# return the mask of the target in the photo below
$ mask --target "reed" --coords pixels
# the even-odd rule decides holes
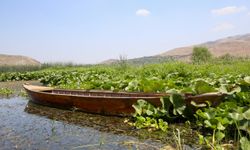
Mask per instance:
[[[41,66],[29,65],[19,65],[15,66],[0,66],[0,73],[7,72],[23,72],[32,71],[36,71],[41,69]]]

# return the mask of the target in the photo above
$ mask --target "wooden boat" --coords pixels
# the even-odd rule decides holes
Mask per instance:
[[[86,112],[99,114],[106,115],[111,115],[126,116],[130,115],[134,112],[134,108],[131,106],[134,104],[140,99],[143,99],[156,106],[161,106],[160,98],[169,94],[165,93],[157,93],[127,92],[114,92],[110,91],[90,90],[72,90],[56,89],[49,87],[39,86],[24,84],[23,86],[30,98],[32,102],[48,106],[67,109],[77,110]],[[222,99],[222,95],[217,93],[210,93],[196,96],[186,95],[185,100],[189,103],[194,100],[197,104],[202,103],[206,101],[210,101],[213,105],[217,105],[220,101]]]

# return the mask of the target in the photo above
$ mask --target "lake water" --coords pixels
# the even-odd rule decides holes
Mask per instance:
[[[115,149],[119,150],[126,149],[158,149],[164,145],[159,142],[148,140],[141,140],[134,136],[129,136],[124,133],[134,132],[135,129],[126,125],[122,126],[124,119],[125,118],[101,116],[83,113],[63,110],[41,106],[31,103],[26,98],[18,97],[7,99],[0,99],[0,150],[5,150],[22,149],[26,150],[31,149],[40,149],[44,150],[51,149],[55,150],[70,149],[102,149],[106,150]]]

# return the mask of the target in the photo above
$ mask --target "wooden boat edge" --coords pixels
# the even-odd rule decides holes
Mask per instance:
[[[133,110],[132,105],[136,103],[137,100],[142,99],[153,102],[152,104],[158,107],[161,103],[160,98],[165,96],[156,95],[155,97],[142,97],[143,95],[142,91],[140,97],[114,97],[110,96],[110,97],[97,96],[75,95],[64,94],[50,93],[54,90],[72,91],[89,92],[96,92],[111,93],[115,93],[111,91],[86,90],[71,90],[57,89],[49,87],[31,85],[27,84],[22,85],[26,91],[33,102],[40,104],[54,107],[63,108],[65,107],[67,109],[78,108],[73,104],[74,99],[82,99],[80,98],[86,99],[83,101],[98,101],[96,100],[104,101],[111,100],[111,103],[117,101],[118,101],[122,102],[118,105],[117,103],[115,106],[123,105],[129,98],[130,100],[129,101],[130,105],[125,107],[130,110],[130,114],[126,113],[121,112],[123,111],[109,113],[108,108],[105,108],[105,112],[100,109],[101,110],[97,112],[89,111],[82,110],[85,112],[99,114],[105,115],[122,116],[131,116],[131,114]],[[224,96],[222,93],[206,93],[204,94],[196,95],[194,96],[189,94],[185,95],[186,94],[183,95],[185,100],[188,105],[193,101],[197,103],[198,104],[205,103],[206,101],[210,101],[212,105],[213,106],[217,106],[222,100]],[[72,99],[69,104],[63,105],[59,107],[57,104],[50,104],[50,102],[46,100],[45,99],[46,104],[44,104],[44,100],[41,99],[39,95],[48,97],[51,96],[55,98],[56,97],[67,97],[68,99]],[[118,93],[124,93],[129,94],[128,92],[115,92]],[[139,94],[131,92],[133,96],[133,94]],[[35,93],[36,97],[32,97]],[[99,105],[98,103],[95,104]],[[150,93],[153,94],[155,93]],[[167,97],[167,92],[166,95]]]
[[[27,84],[23,84],[23,88],[26,90],[33,92],[50,95],[70,96],[74,97],[78,97],[95,98],[111,98],[109,99],[116,98],[124,99],[131,98],[147,99],[152,98],[161,97],[169,95],[168,93],[152,93],[134,92],[116,92],[105,90],[76,90],[60,89],[56,89],[52,87],[40,86],[33,85]],[[128,97],[108,96],[103,97],[101,96],[89,96],[83,95],[85,96],[79,95],[70,95],[66,94],[50,93],[45,91],[50,91],[53,90],[63,91],[72,92],[89,92],[93,93],[116,94],[123,94],[138,95],[133,97],[132,96]],[[146,95],[154,95],[152,96],[144,96]]]
[[[55,88],[42,86],[31,85],[27,83],[25,83],[24,85],[23,83],[23,88],[29,90],[29,91],[40,92],[45,91],[52,90]]]
[[[64,91],[81,92],[90,92],[97,93],[101,92],[102,93],[127,94],[132,94],[130,95],[137,94],[142,96],[134,96],[137,98],[143,99],[143,98],[147,99],[148,98],[161,97],[168,96],[171,94],[169,93],[152,93],[134,92],[116,92],[105,90],[76,90],[60,89],[56,89],[52,87],[40,86],[36,85],[32,85],[25,83],[24,85],[23,83],[23,88],[30,91],[40,93],[52,95],[60,95],[62,96],[67,94],[59,94],[46,92],[46,91],[57,90]],[[184,99],[191,99],[207,97],[212,96],[223,97],[227,94],[225,94],[218,92],[212,92],[208,93],[205,93],[197,95],[184,94],[182,95],[186,98]],[[66,95],[68,96],[85,97],[102,98],[104,97],[99,96],[90,96],[72,95]],[[104,98],[133,98],[131,97],[116,97],[112,96],[108,97],[108,96]],[[143,94],[153,95],[155,96],[149,97],[150,96],[144,97],[143,97]]]

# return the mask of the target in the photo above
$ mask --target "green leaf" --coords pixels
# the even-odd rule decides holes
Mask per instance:
[[[221,141],[225,136],[225,134],[220,131],[218,131],[217,133],[216,131],[215,137],[217,142]]]
[[[162,120],[163,119],[158,119],[159,128],[163,131],[166,132],[168,128],[168,123]]]
[[[181,92],[182,93],[194,93],[193,89],[190,87],[186,87],[182,89]]]
[[[225,127],[220,123],[222,122],[218,122],[217,127],[218,130],[225,130]]]
[[[170,96],[170,100],[173,105],[174,109],[173,113],[175,114],[173,115],[179,115],[177,114],[182,115],[183,115],[184,109],[185,111],[186,106],[185,102],[182,96],[183,95],[177,94],[171,94]]]
[[[248,86],[250,86],[250,76],[246,76],[246,77],[243,78],[245,79],[240,79],[238,82],[238,84]]]
[[[225,84],[221,84],[220,89],[219,87],[219,92],[224,93],[228,93],[227,86]]]
[[[162,108],[168,111],[169,111],[169,107],[173,104],[170,102],[169,96],[165,96],[167,97],[161,97],[160,99],[162,106]]]
[[[195,80],[194,90],[198,93],[196,94],[200,94],[212,92],[218,91],[208,83],[205,81],[201,79],[200,79],[196,81]]]
[[[203,135],[199,134],[198,133],[199,140],[199,144],[202,145],[204,143],[205,139]]]
[[[211,129],[216,129],[216,125],[213,124],[213,122],[212,124],[210,120],[205,120],[204,122],[206,127],[213,128]]]
[[[243,113],[243,117],[248,120],[250,120],[250,109],[249,109]]]
[[[137,103],[132,105],[132,106],[135,110],[135,112],[134,116],[138,115],[142,115],[143,109],[142,108],[148,103],[144,100],[138,100]]]
[[[241,122],[240,120],[239,129],[245,131],[250,135],[250,120],[242,120]]]
[[[223,125],[232,124],[234,122],[230,121],[229,121],[228,117],[226,117],[218,119],[221,124]]]
[[[243,115],[239,113],[235,113],[237,112],[233,113],[230,113],[228,114],[233,120],[238,121],[242,120],[243,119]]]
[[[240,140],[241,148],[243,150],[249,150],[250,148],[250,142],[246,137],[242,137]]]
[[[140,105],[134,105],[136,104],[132,105],[132,106],[135,110],[135,112],[134,116],[138,115],[136,114],[141,115],[142,113],[142,109],[138,106]]]
[[[230,94],[237,93],[241,92],[241,87],[239,86],[237,86],[233,88],[230,92]]]
[[[244,78],[244,81],[250,85],[250,76],[248,76]]]
[[[208,120],[209,120],[215,117],[215,112],[213,111],[206,111],[207,109],[204,111],[203,111],[199,109],[200,110],[195,111],[197,112],[195,113],[201,117],[203,118],[201,119]],[[212,109],[211,107],[210,109]]]
[[[149,116],[153,114],[154,113],[150,110],[146,110],[146,114]]]

